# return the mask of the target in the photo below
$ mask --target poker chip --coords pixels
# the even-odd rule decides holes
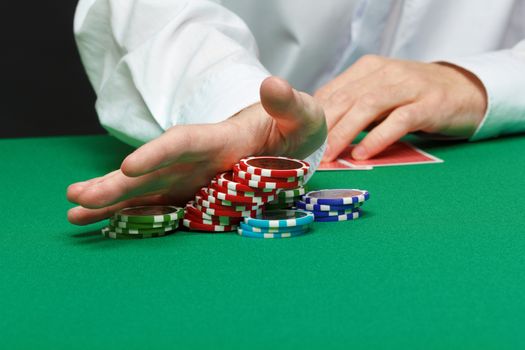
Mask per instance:
[[[336,216],[316,217],[315,216],[315,221],[318,222],[335,222],[353,220],[357,219],[361,217],[361,210],[359,210],[349,214],[345,214]]]
[[[277,204],[281,203],[292,204],[296,201],[300,199],[300,197],[291,197],[289,198],[278,198],[274,200],[267,203],[268,204]]]
[[[245,197],[241,195],[233,195],[220,192],[213,188],[208,188],[207,192],[209,196],[213,197],[219,200],[239,203],[256,204],[262,204],[275,199],[275,194],[270,195],[263,197],[249,196],[251,197]],[[213,200],[208,197],[209,201]]]
[[[141,234],[145,234],[164,233],[176,230],[177,229],[179,225],[178,221],[173,225],[159,228],[141,229],[126,228],[116,227],[109,226],[110,230],[115,232],[119,234],[125,234],[132,235]]]
[[[346,205],[350,204],[361,203],[369,199],[369,194],[367,191],[356,189],[329,189],[325,190],[313,191],[307,193],[304,197],[304,202],[309,204],[332,205]]]
[[[258,215],[262,213],[262,208],[257,210],[244,211],[224,210],[215,209],[203,207],[196,203],[195,206],[197,209],[204,213],[215,216],[239,217],[252,217]]]
[[[146,229],[161,228],[169,226],[173,226],[178,223],[178,220],[162,222],[163,223],[156,223],[148,224],[128,222],[119,221],[114,218],[110,218],[109,221],[109,226],[117,227],[121,228],[138,229]]]
[[[309,170],[309,164],[304,161],[285,157],[258,156],[243,158],[228,171],[218,174],[196,193],[193,200],[186,205],[186,212],[181,224],[191,230],[207,232],[223,232],[236,231],[239,235],[252,238],[283,238],[299,236],[308,232],[313,221],[326,222],[353,220],[361,216],[360,206],[368,199],[368,191],[351,189],[308,191],[303,186],[305,177]],[[152,230],[151,226],[145,230]],[[137,230],[142,227],[133,227]]]
[[[189,219],[183,219],[183,225],[191,230],[211,232],[225,232],[234,231],[238,228],[237,227],[236,225],[221,225],[207,224],[199,222],[196,222]]]
[[[286,227],[307,225],[314,221],[314,215],[309,212],[301,210],[268,210],[261,214],[259,214],[254,217],[245,217],[244,222],[249,225],[256,227],[266,228],[275,227]]]
[[[356,208],[356,205],[348,204],[350,205],[342,205],[312,204],[308,204],[302,201],[297,201],[296,204],[297,208],[310,211],[335,211],[351,209]]]
[[[348,209],[344,210],[330,211],[312,211],[312,212],[316,218],[319,217],[337,216],[341,215],[350,214],[352,213],[360,210],[360,206],[355,208]]]
[[[185,219],[196,222],[205,224],[216,225],[226,226],[233,225],[238,225],[242,220],[242,218],[219,217],[215,217],[214,215],[212,219],[207,219],[189,214],[185,215]]]
[[[266,204],[265,207],[266,210],[283,209],[287,209],[291,208],[295,206],[296,198],[288,198],[286,199],[278,199],[273,201]]]
[[[296,188],[302,185],[302,181],[288,182],[271,182],[250,180],[246,180],[239,178],[234,174],[233,178],[237,183],[248,186],[252,188],[271,190],[294,188]]]
[[[268,177],[288,178],[289,177],[302,177],[307,174],[310,166],[307,162],[295,159],[285,157],[269,156],[259,156],[255,157],[250,157],[239,160],[239,168],[248,173]]]
[[[238,165],[235,165],[233,169],[233,174],[237,177],[244,180],[249,180],[265,182],[279,182],[277,183],[286,182],[293,182],[302,181],[305,179],[302,177],[297,177],[279,178],[267,177],[248,173],[240,169]]]
[[[365,201],[369,199],[369,191],[352,189],[338,189],[332,190],[328,190],[321,190],[308,192],[303,196],[302,200],[298,200],[295,204],[297,208],[310,212],[314,215],[316,222],[333,222],[353,220],[360,218],[362,215],[362,207]]]
[[[238,227],[237,232],[240,236],[251,238],[267,239],[284,238],[288,238],[295,237],[303,235],[309,231],[296,231],[292,232],[272,233],[259,233],[251,231],[244,230]]]
[[[212,180],[207,188],[210,190],[214,190],[221,193],[235,196],[246,197],[262,197],[262,198],[270,196],[276,196],[276,191],[272,191],[266,192],[256,190],[258,189],[253,189],[249,192],[245,191],[238,191],[234,190],[224,187],[220,186],[215,180]]]
[[[238,225],[244,219],[241,217],[233,217],[215,216],[211,216],[211,218],[204,218],[189,214],[185,218],[195,221],[203,223],[218,225]]]
[[[152,206],[144,206],[130,207],[119,210],[114,216],[109,219],[109,225],[100,231],[104,237],[116,239],[150,238],[164,236],[176,230],[179,226],[179,220],[184,216],[184,209],[174,206],[161,206],[156,205]]]
[[[186,213],[185,218],[196,219],[193,221],[202,221],[202,223],[216,224],[223,225],[232,225],[237,224],[242,221],[242,217],[219,216],[207,214],[196,208],[194,202],[192,201],[186,205]]]
[[[213,203],[203,199],[201,196],[197,195],[195,197],[195,203],[203,207],[214,209],[223,210],[245,211],[257,210],[263,205],[251,205],[253,206],[238,205],[232,206],[234,205],[225,205]]]
[[[300,197],[304,195],[306,191],[304,187],[297,187],[299,188],[291,189],[287,189],[279,190],[278,193],[278,198],[287,198]]]
[[[160,232],[155,233],[135,234],[123,234],[113,231],[108,227],[104,227],[101,231],[102,236],[113,239],[139,239],[150,238],[161,237],[165,236],[170,233]]]
[[[299,226],[283,227],[263,228],[259,227],[255,227],[247,224],[243,222],[239,223],[239,228],[243,229],[245,231],[251,231],[257,233],[277,233],[288,232],[303,231],[308,230],[311,228],[311,224],[303,225]]]
[[[140,223],[162,223],[162,222],[178,220],[182,218],[184,214],[184,209],[174,206],[139,206],[135,207],[131,207],[122,209],[117,212],[115,217],[118,221]]]
[[[268,210],[281,209],[289,209],[295,206],[295,203],[302,198],[302,195],[304,195],[306,190],[302,186],[294,189],[283,190],[279,190],[278,194],[277,199],[267,203],[264,207]]]
[[[251,187],[245,184],[242,184],[238,182],[234,181],[232,172],[224,172],[226,173],[219,174],[216,179],[217,183],[221,186],[232,190],[244,192],[254,192],[254,188]],[[269,192],[273,192],[276,190],[272,189],[262,188],[257,191]]]

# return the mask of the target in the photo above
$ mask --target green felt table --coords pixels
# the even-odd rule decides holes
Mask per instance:
[[[235,234],[206,234],[182,232],[162,238],[136,241],[105,240],[99,232],[103,222],[80,228],[67,223],[65,190],[69,183],[97,176],[114,169],[131,149],[108,136],[86,136],[0,140],[0,216],[0,341],[2,348],[96,349],[215,348],[519,348],[525,347],[525,137],[512,137],[485,142],[445,144],[427,143],[421,146],[446,161],[442,164],[376,168],[370,171],[316,173],[309,188],[364,188],[372,193],[362,218],[353,222],[315,223],[313,233],[293,239],[263,240],[243,238]]]

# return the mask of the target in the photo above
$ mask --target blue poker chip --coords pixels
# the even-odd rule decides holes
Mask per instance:
[[[308,204],[331,205],[347,205],[352,204],[361,203],[369,199],[369,195],[368,191],[356,189],[329,189],[325,190],[321,190],[308,192],[304,197],[304,202]]]
[[[281,210],[268,210],[260,214],[253,218],[249,217],[244,218],[245,223],[254,227],[266,228],[289,227],[308,225],[314,221],[314,214],[303,210],[297,210],[283,209]]]
[[[259,233],[251,231],[244,230],[238,227],[237,232],[238,234],[244,237],[264,239],[287,238],[295,237],[300,236],[308,232],[308,230],[295,231],[291,232],[271,233]]]
[[[248,231],[256,233],[275,233],[292,232],[309,230],[311,225],[311,224],[297,226],[287,227],[266,228],[256,227],[247,224],[243,222],[241,222],[239,227],[244,231]]]
[[[297,208],[309,211],[343,211],[351,209],[355,209],[361,205],[360,203],[345,205],[338,205],[316,204],[312,204],[306,203],[302,201],[298,201],[297,200],[296,205]]]
[[[354,208],[346,209],[346,210],[326,211],[311,211],[317,219],[317,217],[322,217],[337,216],[351,214],[360,210],[360,207],[356,207]]]
[[[362,216],[362,212],[359,210],[357,211],[349,214],[345,214],[337,216],[317,217],[315,219],[316,222],[334,222],[345,221],[354,220],[359,218]]]

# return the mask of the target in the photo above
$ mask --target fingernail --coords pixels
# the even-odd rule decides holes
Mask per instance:
[[[356,146],[352,152],[352,157],[357,160],[361,160],[366,159],[367,155],[366,149],[363,146],[359,145],[357,146]]]

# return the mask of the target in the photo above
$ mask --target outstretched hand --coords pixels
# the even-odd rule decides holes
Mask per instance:
[[[310,95],[294,90],[286,81],[272,77],[265,80],[261,86],[261,102],[246,108],[234,116],[220,123],[214,124],[174,126],[156,139],[140,147],[123,161],[121,168],[102,177],[70,185],[67,191],[67,196],[70,201],[80,205],[68,211],[68,219],[71,223],[83,225],[102,220],[110,216],[119,209],[128,206],[162,204],[182,204],[194,195],[196,191],[218,173],[229,169],[241,158],[252,155],[282,155],[298,158],[305,158],[321,146],[326,137],[326,124],[322,108]]]
[[[374,156],[408,133],[418,131],[434,134],[467,138],[473,134],[483,118],[487,104],[486,92],[481,82],[471,73],[453,65],[436,63],[425,63],[396,60],[369,55],[363,57],[339,76],[318,90],[314,96],[318,99],[323,106],[326,114],[329,136],[324,161],[332,161],[351,143],[362,130],[371,129],[367,136],[354,149],[352,155],[354,159],[363,160]]]

